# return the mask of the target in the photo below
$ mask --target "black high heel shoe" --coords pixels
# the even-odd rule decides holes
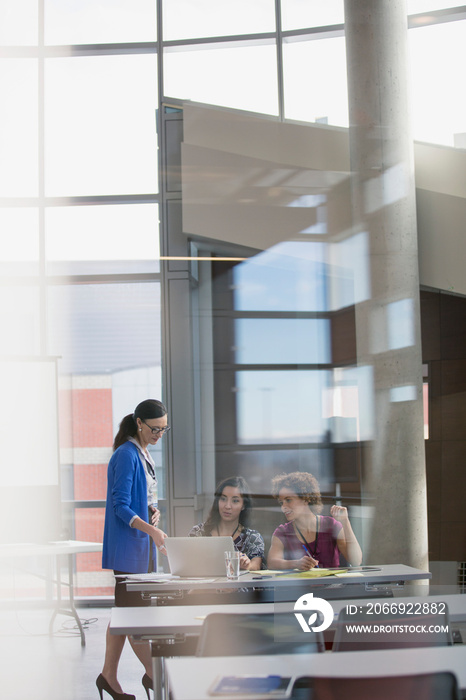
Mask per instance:
[[[116,692],[109,684],[101,673],[96,680],[96,685],[99,691],[100,696],[100,700],[102,700],[102,691],[104,690],[112,696],[113,700],[135,700],[135,696],[130,694]]]
[[[153,690],[153,682],[146,672],[142,679],[142,683],[145,689],[147,694],[148,700],[150,700],[150,697],[149,690]]]

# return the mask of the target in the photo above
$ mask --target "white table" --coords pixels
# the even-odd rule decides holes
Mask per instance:
[[[218,591],[229,590],[237,591],[242,588],[273,589],[279,595],[281,591],[312,587],[320,590],[319,595],[332,599],[353,597],[352,590],[355,597],[367,595],[373,589],[379,586],[390,585],[398,586],[407,581],[430,579],[432,573],[401,564],[371,566],[368,571],[363,571],[359,574],[349,571],[347,575],[312,578],[305,579],[293,577],[286,573],[265,577],[253,572],[241,575],[237,581],[229,580],[225,577],[218,578],[200,579],[194,583],[192,579],[185,580],[181,578],[162,582],[130,582],[126,584],[128,590],[140,592],[142,596],[162,600],[165,604],[185,598],[188,592],[196,588],[214,593]],[[295,599],[300,595],[296,594]]]
[[[18,559],[30,557],[50,557],[55,560],[56,576],[55,582],[56,588],[56,603],[49,626],[49,633],[52,634],[55,617],[59,614],[71,616],[75,619],[79,629],[81,638],[81,645],[85,647],[85,633],[75,607],[74,598],[73,556],[76,554],[102,551],[102,543],[87,542],[72,540],[66,540],[40,544],[30,543],[8,544],[0,545],[0,561],[2,565],[17,566]],[[62,556],[67,556],[68,581],[62,581],[60,561]],[[61,592],[62,584],[69,587],[68,607],[64,607]]]
[[[155,607],[141,607],[113,608],[111,613],[110,630],[112,634],[122,634],[151,639],[158,637],[167,638],[176,635],[198,635],[203,622],[206,616],[213,613],[256,613],[291,612],[293,603],[275,603],[204,605]],[[415,596],[394,597],[393,602],[399,603],[413,603],[429,601],[429,603],[447,602],[451,622],[466,622],[466,595],[458,594],[446,596],[438,595],[425,597]],[[354,599],[331,601],[335,621],[340,611],[349,604],[354,604]],[[370,603],[387,603],[385,598],[373,598]],[[364,601],[358,601],[358,605],[362,605]]]
[[[234,657],[234,664],[231,657],[223,657],[195,658],[191,657],[166,659],[167,680],[174,700],[213,700],[208,691],[215,679],[227,675],[265,675],[272,674],[290,676],[295,680],[301,676],[334,677],[372,677],[396,675],[406,675],[442,671],[451,671],[457,676],[459,687],[466,690],[466,646],[458,645],[447,647],[377,651],[335,652],[326,653],[244,657]],[[228,700],[228,696],[222,696],[224,700]]]

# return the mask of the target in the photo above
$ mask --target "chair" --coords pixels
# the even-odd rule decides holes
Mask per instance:
[[[343,678],[328,677],[301,679],[296,683],[299,689],[296,697],[305,700],[301,689],[307,684],[307,700],[460,700],[461,696],[456,677],[452,672],[441,672],[415,675],[362,678],[347,677]],[[293,690],[292,699],[296,696]]]
[[[223,656],[260,655],[325,652],[325,646],[322,633],[316,632],[303,633],[292,613],[257,613],[253,614],[245,613],[212,613],[206,617],[202,627],[196,653],[196,656]]]
[[[453,645],[453,639],[447,606],[445,603],[443,613],[421,614],[401,614],[400,612],[371,614],[375,610],[375,605],[355,606],[357,610],[355,614],[349,613],[349,606],[341,610],[338,617],[332,649],[333,652],[364,650],[406,648]],[[426,628],[429,632],[423,632],[420,628]]]

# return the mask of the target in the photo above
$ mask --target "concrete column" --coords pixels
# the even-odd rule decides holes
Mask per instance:
[[[408,104],[407,15],[405,0],[345,0],[345,23],[347,52],[353,221],[353,230],[366,232],[368,244],[368,271],[371,287],[370,298],[356,305],[356,325],[358,365],[372,368],[373,384],[372,439],[364,448],[362,484],[365,503],[374,507],[364,554],[366,562],[401,563],[424,568],[428,565],[426,493],[422,390],[422,360],[420,341],[419,284],[413,153]]]

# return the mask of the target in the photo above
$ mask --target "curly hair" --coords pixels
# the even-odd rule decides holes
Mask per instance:
[[[286,488],[292,491],[304,501],[308,503],[310,509],[315,513],[321,512],[322,508],[322,503],[319,485],[315,477],[311,474],[307,472],[283,473],[272,478],[272,496],[278,500],[281,489]]]
[[[224,488],[230,486],[238,489],[243,501],[243,508],[239,517],[239,522],[243,527],[247,527],[248,525],[253,505],[249,487],[245,479],[240,476],[226,478],[217,485],[214,496],[214,500],[209,514],[204,524],[204,531],[207,536],[210,536],[213,529],[217,527],[221,519],[219,509],[219,500],[223,492]]]

